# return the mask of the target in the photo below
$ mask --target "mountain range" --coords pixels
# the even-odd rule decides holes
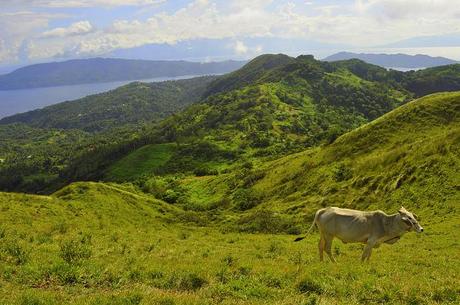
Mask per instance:
[[[388,68],[406,68],[408,69],[413,68],[417,69],[447,65],[458,63],[457,61],[442,57],[434,57],[426,55],[389,54],[374,54],[362,53],[340,52],[322,59],[326,61],[333,61],[353,59],[359,59],[371,64],[377,65]]]
[[[172,77],[190,75],[203,75],[228,73],[241,67],[245,62],[239,61],[209,62],[205,63],[181,61],[159,61],[106,58],[91,58],[49,63],[37,64],[20,68],[14,71],[4,75],[0,75],[0,90],[8,90],[32,88],[69,85],[128,80],[135,80],[162,77]]]
[[[262,160],[278,157],[310,147],[333,142],[338,136],[382,115],[414,98],[435,92],[460,90],[460,65],[451,65],[410,72],[391,71],[356,59],[333,62],[318,61],[311,56],[290,57],[286,55],[267,54],[257,57],[240,69],[226,75],[152,84],[134,83],[107,93],[87,97],[78,101],[62,103],[34,111],[0,119],[0,132],[4,140],[0,149],[0,157],[5,160],[2,167],[3,189],[46,192],[70,181],[109,178],[118,181],[113,164],[128,153],[149,144],[169,144],[160,148],[172,154],[171,160],[154,169],[143,154],[160,153],[146,149],[135,160],[146,159],[149,166],[140,161],[141,169],[128,179],[134,179],[157,172],[165,174],[217,172],[238,167],[246,159]],[[131,164],[123,169],[137,168]]]

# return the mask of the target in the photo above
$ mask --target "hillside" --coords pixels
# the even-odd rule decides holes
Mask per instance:
[[[354,59],[358,59],[374,65],[378,65],[382,67],[391,68],[425,68],[432,67],[455,64],[459,62],[443,57],[434,57],[426,55],[389,54],[372,54],[362,53],[340,52],[322,59],[325,61],[336,61]]]
[[[460,169],[460,92],[435,94],[408,103],[371,122],[341,136],[331,143],[268,162],[250,165],[223,174],[198,177],[153,177],[131,184],[81,182],[72,184],[48,196],[0,193],[0,284],[0,303],[7,304],[197,304],[220,302],[231,304],[300,304],[307,303],[340,304],[402,303],[455,304],[459,301],[458,277],[459,267],[454,258],[459,250],[457,231],[460,217],[458,184]],[[317,256],[318,233],[312,232],[303,243],[293,243],[294,235],[307,229],[317,208],[331,205],[363,209],[381,209],[392,214],[402,205],[418,214],[425,229],[424,234],[409,233],[394,245],[385,245],[375,250],[369,266],[358,262],[362,246],[334,241],[334,252],[339,264],[319,263]]]
[[[34,128],[55,128],[79,128],[86,132],[104,131],[96,138],[76,146],[70,159],[65,156],[55,156],[51,171],[41,166],[46,158],[42,153],[34,154],[26,153],[37,145],[23,145],[20,159],[14,154],[2,158],[6,160],[0,167],[0,181],[11,180],[11,174],[18,181],[38,181],[32,189],[20,183],[15,186],[0,184],[1,189],[45,192],[53,188],[35,177],[55,176],[60,185],[75,181],[88,180],[131,181],[154,174],[161,175],[209,175],[232,170],[250,162],[258,164],[311,147],[333,142],[337,137],[386,113],[419,95],[432,93],[442,89],[450,91],[460,90],[459,65],[452,65],[411,72],[388,71],[383,68],[357,60],[340,61],[332,63],[317,61],[311,56],[301,56],[294,58],[280,54],[259,56],[237,71],[215,78],[195,79],[157,84],[133,84],[115,91],[106,96],[95,96],[83,103],[73,102],[54,106],[41,111],[4,119],[2,123],[18,121]],[[159,163],[155,156],[157,144],[168,144],[166,151],[160,150],[164,156]],[[132,160],[139,160],[139,156],[145,157],[146,166],[132,165],[128,161],[132,152]],[[192,105],[167,117],[172,111],[163,111],[169,109],[178,109],[195,100]],[[145,145],[154,145],[137,155],[136,150]],[[124,106],[126,99],[130,105]],[[148,160],[151,153],[153,160]]]
[[[292,217],[291,222],[303,221],[304,217],[310,217],[314,210],[322,206],[338,205],[353,208],[374,208],[394,209],[401,205],[422,210],[429,214],[438,212],[447,214],[457,210],[456,203],[459,199],[458,187],[460,163],[460,92],[435,94],[408,103],[379,118],[340,137],[331,144],[313,148],[272,161],[260,162],[252,159],[230,171],[215,175],[177,180],[173,183],[163,178],[155,176],[143,182],[144,187],[161,198],[166,195],[168,187],[177,194],[176,202],[185,203],[188,209],[212,210],[219,206],[240,210],[263,211],[270,210]],[[267,230],[278,230],[273,226]],[[435,212],[432,208],[434,204],[437,208]],[[287,230],[281,226],[279,230]]]
[[[227,73],[237,69],[244,65],[245,61],[229,61],[204,63],[180,61],[159,61],[104,58],[93,58],[89,59],[83,59],[49,63],[37,64],[20,68],[14,71],[4,75],[0,75],[0,90],[9,90],[68,85],[83,84],[129,80],[147,79],[161,77],[172,77],[190,75],[197,75],[218,74]]]
[[[129,124],[134,124],[154,121],[162,119],[197,101],[201,98],[210,82],[214,80],[215,76],[207,76],[182,80],[147,83],[135,82],[104,93],[88,96],[78,100],[65,102],[4,118],[0,120],[0,125],[15,123],[23,123],[29,126],[39,128],[78,129],[90,132],[96,132],[103,131]]]

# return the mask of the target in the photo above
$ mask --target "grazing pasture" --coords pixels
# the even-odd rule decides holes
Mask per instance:
[[[363,264],[358,261],[363,247],[357,244],[345,245],[336,240],[332,249],[339,263],[319,262],[317,250],[318,232],[314,230],[303,242],[293,243],[295,235],[251,234],[235,232],[209,218],[203,220],[208,222],[205,227],[190,223],[195,215],[157,200],[128,185],[93,183],[76,183],[48,197],[0,193],[0,304],[268,304],[457,304],[460,300],[460,275],[458,231],[460,224],[458,211],[433,217],[421,214],[421,222],[425,229],[423,234],[409,233],[394,245],[383,245],[374,251],[370,262]]]

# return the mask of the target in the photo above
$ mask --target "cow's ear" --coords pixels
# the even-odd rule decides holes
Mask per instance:
[[[408,213],[407,212],[407,211],[402,205],[398,212],[402,214]]]

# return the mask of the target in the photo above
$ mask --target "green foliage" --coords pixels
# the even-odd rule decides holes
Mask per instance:
[[[90,239],[86,238],[81,238],[79,239],[72,239],[63,241],[60,246],[60,256],[66,263],[71,264],[80,264],[83,260],[87,259],[91,256]]]
[[[4,125],[0,130],[6,140],[0,149],[0,190],[49,193],[72,181],[89,180],[133,181],[143,176],[179,174],[198,176],[207,176],[234,170],[247,160],[262,162],[315,146],[334,143],[341,135],[405,103],[414,96],[440,90],[458,90],[458,66],[454,65],[407,73],[391,71],[356,60],[329,63],[317,61],[311,56],[290,57],[283,55],[265,55],[255,59],[238,71],[216,78],[209,77],[150,84],[134,83],[104,94],[88,97],[79,101],[63,103],[40,110],[3,119],[2,123],[22,122],[27,125]],[[178,111],[193,103],[186,110]]]
[[[260,194],[259,194],[255,191],[251,189],[247,189],[241,188],[234,191],[232,199],[235,207],[239,210],[243,211],[251,209],[258,205],[261,201],[262,200]]]

